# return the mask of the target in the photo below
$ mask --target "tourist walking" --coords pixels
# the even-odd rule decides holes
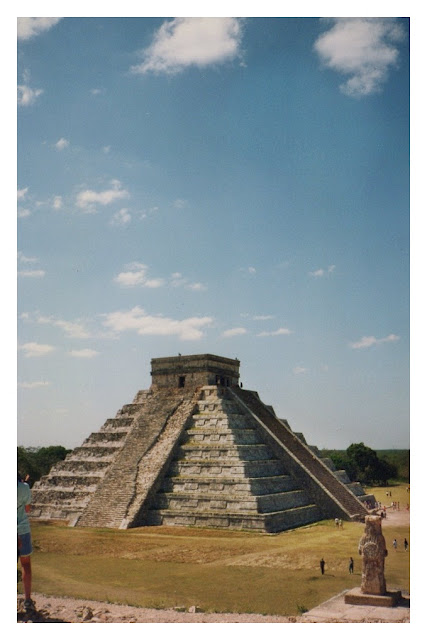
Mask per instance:
[[[349,573],[352,574],[353,574],[354,568],[354,561],[352,557],[350,557],[349,566]]]
[[[30,525],[28,515],[30,509],[31,497],[31,491],[29,485],[21,480],[18,474],[17,491],[17,525],[18,549],[22,571],[22,579],[24,590],[24,606],[27,611],[34,611],[34,603],[31,598],[31,584],[32,580],[31,563],[32,545]]]
[[[320,561],[320,566],[321,574],[324,575],[325,567],[325,562],[323,558]]]
[[[394,539],[392,544],[395,550],[397,550],[397,541],[398,540]]]
[[[404,543],[404,548],[406,552],[408,549],[408,542],[405,536]]]

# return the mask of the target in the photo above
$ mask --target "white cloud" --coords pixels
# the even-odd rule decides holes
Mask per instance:
[[[17,89],[18,101],[18,106],[28,106],[32,105],[43,92],[43,89],[33,89],[26,85],[18,85]]]
[[[183,287],[190,290],[197,291],[206,291],[207,287],[203,284],[199,282],[190,283],[188,279],[183,277],[181,273],[176,272],[171,275],[171,279],[170,284],[175,288],[179,287]]]
[[[289,335],[293,332],[292,331],[286,328],[280,328],[274,331],[264,331],[260,333],[257,334],[257,337],[275,336],[282,335]]]
[[[72,357],[82,358],[89,359],[97,356],[99,353],[98,351],[91,349],[82,349],[80,350],[73,350],[69,351],[69,355]]]
[[[399,53],[396,44],[404,39],[404,31],[394,18],[333,18],[326,21],[332,23],[332,27],[318,38],[314,45],[315,50],[325,65],[343,75],[348,77],[347,81],[340,86],[341,91],[347,95],[354,97],[366,96],[380,91],[388,77],[390,68],[397,65]]]
[[[25,357],[29,358],[30,357],[39,357],[44,356],[52,352],[55,348],[51,345],[35,343],[36,342],[30,342],[19,346],[18,349],[24,352]]]
[[[134,262],[127,266],[128,270],[120,273],[114,278],[114,282],[123,287],[136,287],[138,286],[150,288],[158,288],[164,286],[165,282],[162,278],[157,278],[153,279],[147,277],[148,267],[142,263]]]
[[[155,213],[160,210],[158,206],[154,206],[154,207],[149,208],[142,211],[141,214],[140,219],[146,219],[148,216]]]
[[[105,145],[107,146],[102,147],[102,150],[104,154],[108,154],[110,152],[111,148],[111,146],[109,145]]]
[[[193,283],[189,283],[186,287],[191,290],[196,291],[205,291],[208,289],[207,288],[204,284],[197,282]]]
[[[38,259],[36,258],[32,258],[25,256],[20,250],[18,253],[18,260],[23,263],[33,263],[38,262]]]
[[[129,213],[127,208],[123,208],[116,212],[110,221],[110,225],[115,226],[123,227],[128,225],[129,224],[131,220],[131,216]]]
[[[274,319],[274,316],[270,315],[260,315],[258,316],[254,316],[253,319],[257,321],[264,321]]]
[[[327,274],[333,273],[335,270],[336,266],[334,265],[330,265],[325,269],[321,268],[312,272],[308,272],[310,276],[316,278],[322,277]]]
[[[38,316],[37,321],[40,324],[46,324],[57,327],[63,330],[67,337],[72,338],[84,339],[90,337],[90,334],[88,332],[80,322],[72,322],[56,318],[52,316]]]
[[[20,200],[25,199],[26,196],[28,191],[28,187],[25,187],[27,188],[17,190],[17,200]]]
[[[63,201],[61,196],[54,196],[53,200],[52,205],[55,210],[57,210],[61,209],[63,205]]]
[[[46,272],[44,270],[38,269],[40,270],[21,270],[17,272],[18,277],[35,278],[41,278],[45,276]]]
[[[176,199],[173,203],[174,208],[181,209],[186,208],[184,207],[188,206],[188,202],[186,200],[182,199]]]
[[[78,207],[88,212],[95,212],[97,203],[104,206],[112,203],[119,199],[128,198],[130,194],[126,190],[121,188],[121,183],[117,180],[111,180],[112,188],[99,192],[91,190],[84,190],[78,193],[76,199],[76,203]]]
[[[148,72],[172,74],[178,73],[190,66],[204,67],[226,62],[240,56],[240,47],[242,35],[242,21],[237,18],[208,18],[204,17],[192,18],[184,18],[180,17],[163,23],[154,36],[152,44],[142,52],[142,62],[130,68],[132,72],[143,74]]]
[[[146,314],[144,310],[137,306],[128,311],[120,311],[107,314],[104,324],[115,332],[134,331],[139,335],[176,336],[182,340],[198,340],[204,336],[202,329],[210,326],[212,322],[212,318],[208,317],[192,317],[182,320],[176,320],[161,316],[153,316]]]
[[[323,269],[318,269],[318,270],[311,272],[309,272],[309,275],[313,277],[324,277],[322,276],[326,273],[325,272]]]
[[[382,338],[377,338],[373,336],[365,336],[361,338],[358,342],[352,343],[350,345],[352,349],[359,349],[368,348],[375,345],[388,342],[394,342],[400,340],[399,335],[391,334],[386,337]]]
[[[137,262],[133,262],[125,267],[126,270],[118,274],[113,281],[117,283],[119,286],[127,288],[136,287],[157,288],[165,286],[167,284],[175,288],[182,287],[189,290],[196,291],[204,291],[208,288],[203,284],[199,282],[191,282],[180,273],[178,272],[173,273],[168,281],[163,278],[148,278],[148,271],[149,269],[147,265]]]
[[[30,216],[31,214],[31,210],[27,208],[18,208],[18,210],[17,214],[18,218],[25,218]]]
[[[296,375],[300,375],[305,373],[308,371],[305,367],[299,366],[298,366],[293,369],[293,373]]]
[[[222,336],[227,338],[232,337],[239,335],[243,335],[247,333],[246,329],[241,327],[237,327],[232,329],[227,330],[222,333]]]
[[[48,30],[57,24],[62,19],[59,17],[19,17],[17,20],[17,32],[18,40],[28,40]]]
[[[60,151],[68,147],[70,143],[69,142],[68,140],[64,138],[60,138],[53,146],[59,151]]]
[[[20,382],[18,383],[18,387],[27,389],[31,389],[43,387],[51,385],[50,384],[50,382],[44,381],[36,381],[34,382]]]

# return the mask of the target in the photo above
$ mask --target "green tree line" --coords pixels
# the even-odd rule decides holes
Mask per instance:
[[[28,482],[31,486],[44,475],[48,474],[51,468],[55,463],[64,459],[71,450],[59,445],[58,446],[38,447],[32,447],[26,448],[17,446],[17,460],[18,474],[24,479],[29,476]]]
[[[330,457],[337,469],[344,469],[349,477],[351,481],[357,481],[367,485],[387,485],[391,480],[401,482],[409,483],[410,477],[410,473],[409,450],[386,450],[377,452],[366,446],[363,442],[351,444],[345,451],[341,450],[321,450],[322,457]]]

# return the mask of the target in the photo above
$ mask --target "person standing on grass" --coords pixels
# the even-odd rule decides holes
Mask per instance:
[[[398,540],[394,539],[392,544],[395,550],[397,550],[397,541]]]
[[[350,557],[349,566],[349,573],[352,574],[353,574],[354,568],[354,561],[352,557]]]
[[[27,611],[34,610],[35,606],[31,596],[31,584],[32,580],[31,563],[32,545],[30,525],[28,515],[30,510],[31,496],[31,491],[29,485],[21,480],[18,474],[17,491],[17,525],[18,549],[22,570],[22,579],[24,590],[24,606]]]
[[[321,574],[324,575],[325,567],[325,562],[323,558],[322,558],[320,562],[320,566]]]
[[[406,552],[408,549],[408,542],[405,536],[404,541],[404,548]]]

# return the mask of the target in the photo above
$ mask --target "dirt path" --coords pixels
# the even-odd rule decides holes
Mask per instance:
[[[305,622],[300,617],[265,616],[258,614],[228,614],[149,609],[84,600],[46,596],[39,594],[33,595],[37,610],[31,614],[24,613],[22,605],[22,599],[18,599],[18,622],[69,623],[288,623]]]
[[[390,526],[410,526],[410,511],[405,509],[399,510],[393,510],[390,506],[387,510],[387,516],[382,521],[382,527],[386,528]]]

